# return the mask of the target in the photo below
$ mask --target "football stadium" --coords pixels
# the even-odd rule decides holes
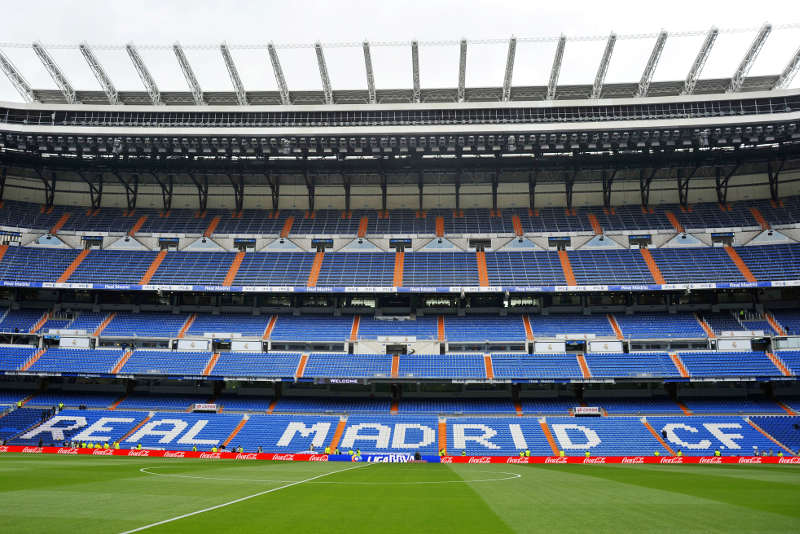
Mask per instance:
[[[479,40],[241,45],[31,44],[0,43],[0,66],[19,98],[0,102],[0,511],[4,533],[262,532],[266,529],[325,532],[499,532],[800,531],[800,85],[800,48],[785,51],[784,68],[769,75],[749,75],[769,38],[800,27],[767,23],[749,28],[590,37],[514,37],[491,41],[503,47],[504,76],[489,86],[467,84],[467,53],[487,44]],[[517,47],[536,42],[551,45],[547,85],[513,83]],[[409,87],[377,89],[372,54],[381,47],[395,47],[410,58]],[[433,45],[458,50],[452,87],[427,89],[420,79],[420,58]],[[654,76],[667,41],[685,36],[700,43],[685,79],[663,80]],[[558,83],[571,42],[594,41],[604,52],[583,85]],[[361,59],[367,89],[336,89],[325,56],[348,46]],[[605,82],[616,45],[633,40],[648,53],[640,79]],[[281,66],[292,48],[313,57],[321,90],[293,90]],[[728,77],[704,78],[703,68],[722,36],[739,39],[745,51]],[[204,91],[189,58],[200,49],[224,63],[231,90]],[[256,50],[278,89],[248,87],[239,74],[243,50]],[[66,49],[82,59],[98,83],[93,90],[74,86],[59,61]],[[53,81],[48,89],[29,83],[13,52],[30,52]],[[138,74],[139,88],[117,90],[105,52]],[[186,82],[182,91],[159,90],[160,61],[178,64]]]

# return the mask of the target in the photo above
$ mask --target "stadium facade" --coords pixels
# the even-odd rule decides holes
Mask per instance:
[[[330,86],[322,46],[315,46],[324,91],[295,93],[287,88],[274,45],[268,49],[280,91],[245,91],[226,44],[221,48],[235,91],[203,93],[179,44],[173,47],[191,91],[161,93],[134,45],[124,47],[146,87],[144,92],[118,92],[87,44],[79,45],[104,91],[76,91],[41,43],[33,46],[60,90],[33,90],[3,54],[0,63],[27,103],[0,103],[0,207],[1,401],[11,406],[85,405],[99,410],[68,411],[41,423],[35,410],[12,410],[2,437],[20,445],[98,437],[109,407],[127,415],[107,439],[182,450],[226,442],[283,454],[338,444],[381,452],[464,450],[476,455],[512,455],[525,447],[544,457],[561,449],[593,449],[605,455],[673,454],[678,447],[704,456],[715,448],[796,451],[800,362],[800,90],[787,88],[800,64],[800,49],[779,75],[746,76],[772,26],[765,25],[730,79],[704,80],[699,77],[717,33],[711,29],[685,81],[652,82],[666,35],[661,33],[639,83],[603,84],[616,36],[610,37],[593,85],[567,87],[557,84],[565,40],[560,38],[548,87],[512,86],[516,40],[510,40],[504,86],[471,90],[463,84],[467,43],[462,41],[459,86],[428,91],[419,87],[418,43],[411,44],[415,68],[413,89],[382,92],[374,87],[369,43],[363,45],[369,89],[337,92]],[[218,414],[160,414],[210,404]],[[582,406],[606,417],[576,423]],[[167,442],[159,425],[175,425]]]

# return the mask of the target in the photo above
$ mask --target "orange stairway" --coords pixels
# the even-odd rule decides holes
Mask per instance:
[[[567,284],[567,285],[571,286],[575,286],[577,285],[568,255],[565,250],[559,250],[558,253]]]
[[[786,335],[785,331],[780,325],[771,313],[767,312],[763,315],[769,323],[772,328],[780,335]],[[2,254],[0,254],[0,259],[2,258]]]
[[[214,353],[210,359],[203,373],[203,376],[210,376],[210,375],[218,360],[220,356],[220,354],[218,353]]]
[[[525,329],[526,335],[526,339],[529,340],[534,340],[534,336],[532,330],[529,317],[528,315],[523,315],[523,321]]]
[[[365,237],[367,232],[368,226],[368,218],[367,216],[363,216],[360,221],[358,231],[358,237],[361,238]]]
[[[484,355],[485,374],[487,379],[493,379],[494,377],[493,371],[493,367],[491,355]]]
[[[116,364],[112,370],[110,374],[114,374],[114,375],[118,374],[133,354],[133,351],[127,350]]]
[[[354,341],[358,339],[358,334],[360,322],[360,315],[355,315],[353,319],[349,341]]]
[[[186,333],[193,323],[197,316],[197,314],[196,313],[192,313],[188,318],[180,331],[178,335],[178,338],[184,338]]]
[[[595,214],[589,212],[588,218],[595,233],[595,235],[599,235],[603,234],[602,228]]]
[[[439,419],[438,430],[438,447],[440,451],[447,450],[447,428],[445,419]]]
[[[277,403],[279,399],[277,396],[273,398],[268,407],[267,414],[272,414]]]
[[[403,287],[404,260],[404,252],[397,252],[395,256],[395,260],[393,282],[393,287]]]
[[[141,229],[148,217],[149,216],[145,215],[140,217],[132,228],[129,232],[130,237],[131,236],[135,236],[137,232]]]
[[[20,371],[26,371],[45,353],[46,349],[39,349],[20,369]]]
[[[237,274],[246,253],[240,250],[236,255],[223,282],[223,286],[231,286]]]
[[[324,252],[317,252],[315,258],[314,262],[311,269],[307,283],[307,287],[316,287],[317,282],[322,265],[323,260],[324,256]]]
[[[515,409],[517,416],[521,416],[523,415],[523,411],[521,403],[519,400],[514,400],[513,403],[514,403]]]
[[[123,394],[110,406],[109,406],[108,410],[112,410],[110,411],[116,410],[117,407],[127,398],[127,394]]]
[[[520,218],[517,214],[512,216],[512,221],[515,232],[516,237],[522,237],[524,233]]]
[[[757,207],[750,207],[749,209],[755,219],[759,224],[763,230],[769,230],[770,226]]]
[[[685,404],[680,400],[676,400],[675,402],[683,412],[685,416],[686,415],[689,416],[693,415],[693,414]]]
[[[673,352],[669,352],[670,356],[674,364],[678,370],[681,376],[685,378],[691,377],[690,376],[678,354]]]
[[[278,319],[278,315],[273,315],[270,320],[262,338],[264,340],[268,340],[270,337],[273,330]]]
[[[724,247],[724,248],[730,257],[741,273],[748,282],[757,282],[756,278],[752,274],[749,269],[744,263],[734,248],[729,246]]]
[[[445,341],[445,334],[444,317],[445,316],[442,315],[438,316],[437,331],[438,337],[438,341],[442,342]]]
[[[640,252],[648,267],[652,276],[653,276],[655,282],[662,285],[666,283],[653,257],[649,250],[645,248],[640,248]]]
[[[242,419],[237,426],[223,443],[223,445],[227,447],[244,426],[249,419],[243,418]]]
[[[623,334],[617,323],[613,314],[608,314],[607,316],[610,324],[615,333],[618,340],[623,340],[624,338]]]
[[[304,369],[307,363],[308,359],[308,354],[302,354],[300,359],[296,373],[297,378],[301,378],[303,377]]]
[[[56,283],[65,283],[80,265],[88,255],[91,251],[88,249],[83,249],[79,254],[73,261],[70,265],[58,279]]]
[[[8,249],[8,245],[0,245],[0,263],[5,254]]]
[[[761,428],[749,418],[746,418],[748,422],[753,428],[759,432],[790,454],[790,456],[794,456],[794,451],[784,445]]]
[[[140,285],[145,285],[149,283],[155,273],[167,254],[167,250],[161,250],[158,254],[148,269],[145,274],[139,282]]]
[[[399,399],[392,399],[390,407],[390,414],[396,415],[399,411]]]
[[[780,358],[771,352],[765,352],[774,365],[780,370],[783,375],[787,377],[792,376],[792,374]]]
[[[209,224],[209,225],[204,233],[204,237],[211,237],[211,236],[218,225],[222,217],[218,216],[214,216],[216,217],[213,217]]]
[[[393,378],[397,378],[399,374],[399,355],[393,355],[392,360],[391,373],[391,377]]]
[[[49,233],[56,235],[58,232],[64,225],[70,217],[72,215],[69,213],[64,213],[56,223]]]
[[[437,215],[436,220],[436,236],[439,237],[443,237],[444,235],[444,221],[443,217]]]
[[[578,354],[577,359],[581,369],[583,376],[583,378],[587,379],[592,378],[588,365],[583,354]]]
[[[280,237],[287,238],[291,230],[294,220],[294,218],[295,217],[291,216],[286,219],[282,230],[280,234]]]
[[[116,312],[112,312],[107,316],[94,332],[92,336],[99,336],[102,332],[114,318],[116,316]]]
[[[45,313],[33,326],[29,331],[31,333],[37,333],[44,325],[53,316],[54,312],[52,310]]]
[[[559,449],[552,435],[551,431],[544,418],[540,418],[539,421],[543,432],[547,440],[551,447],[554,456],[559,456]]]
[[[673,456],[675,456],[675,452],[663,439],[650,424],[646,419],[647,418],[642,418],[641,421],[644,425],[652,434],[667,451]]]
[[[666,215],[668,219],[677,233],[683,233],[684,229],[680,223],[677,218],[673,213],[668,211]]]
[[[715,334],[714,333],[705,321],[704,321],[695,313],[695,317],[701,326],[705,331],[707,335],[710,339],[712,339],[716,338]]]
[[[335,453],[336,450],[343,434],[346,426],[346,418],[340,418],[340,420],[335,431],[332,439],[329,446],[331,453]]]
[[[490,283],[489,281],[488,270],[485,257],[485,253],[482,251],[478,251],[476,254],[477,263],[479,278],[479,283],[481,287],[489,287]]]

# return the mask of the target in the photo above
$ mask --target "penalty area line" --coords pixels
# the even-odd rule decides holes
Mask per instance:
[[[251,499],[263,495],[304,483],[309,482],[327,476],[343,472],[368,466],[372,464],[366,464],[348,468],[327,473],[303,480],[291,483],[286,485],[261,492],[218,505],[179,516],[154,523],[134,529],[120,533],[121,534],[129,534],[145,530],[153,527],[172,522],[189,517],[221,508]]]

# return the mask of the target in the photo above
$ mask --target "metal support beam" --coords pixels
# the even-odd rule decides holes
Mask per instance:
[[[565,35],[562,34],[559,39],[557,46],[553,64],[548,85],[547,100],[554,100],[556,96],[557,85],[565,47],[566,39]]]
[[[768,175],[770,191],[771,200],[778,201],[779,197],[779,175],[786,161],[786,158],[780,160],[777,166],[773,166],[773,162],[768,162]]]
[[[40,167],[33,168],[43,183],[44,184],[46,196],[45,207],[50,209],[54,204],[54,199],[57,177],[55,171],[50,171],[50,177],[49,179],[44,176]]]
[[[500,155],[499,153],[495,155],[495,166],[492,178],[492,205],[493,209],[498,210],[498,199],[499,179],[501,171],[500,166]]]
[[[607,208],[611,206],[611,198],[612,186],[617,172],[616,168],[611,171],[608,171],[604,168],[602,172],[603,190],[603,205]]]
[[[648,176],[646,174],[645,169],[640,169],[639,175],[640,189],[641,198],[642,206],[646,208],[649,207],[649,200],[650,188],[652,181],[659,169],[659,167],[654,167]]]
[[[683,90],[680,93],[684,95],[692,95],[694,92],[701,73],[709,56],[711,50],[720,31],[714,26],[711,27],[694,61],[686,78]]]
[[[110,172],[125,189],[128,211],[131,211],[136,208],[138,196],[138,174],[129,175],[129,179],[125,180],[118,172]],[[159,184],[162,183],[158,180]]]
[[[701,165],[701,159],[698,159],[697,164],[692,169],[690,173],[684,176],[684,168],[677,168],[677,178],[678,184],[679,202],[681,206],[686,207],[688,206],[688,198],[689,182]]]
[[[95,211],[101,207],[102,194],[103,190],[103,178],[102,174],[98,174],[93,177],[92,175],[86,176],[82,171],[76,171],[77,176],[83,180],[89,187],[91,206],[91,211]],[[95,178],[97,178],[97,183],[95,183]]]
[[[14,86],[18,92],[27,103],[35,103],[40,102],[28,82],[10,61],[0,49],[0,68]]]
[[[388,190],[388,186],[386,174],[385,169],[384,171],[382,160],[379,160],[379,171],[381,194],[381,200],[382,210],[387,210]]]
[[[595,99],[599,99],[601,96],[605,78],[609,67],[610,61],[617,38],[616,34],[613,31],[609,36],[594,82],[592,92],[590,98]]]
[[[568,209],[572,209],[573,203],[573,194],[574,186],[578,172],[576,167],[573,171],[565,171],[565,180],[566,206]]]
[[[41,61],[45,68],[64,96],[68,104],[73,104],[77,103],[76,93],[72,85],[39,40],[32,45],[35,52]]]
[[[460,48],[459,71],[458,83],[457,102],[465,102],[465,83],[467,59],[467,42],[466,38],[462,38],[460,42]]]
[[[647,96],[651,82],[661,55],[668,35],[667,31],[662,29],[658,37],[656,42],[641,78],[636,92],[634,96],[638,98],[642,98]]]
[[[84,41],[78,46],[81,52],[105,94],[108,100],[110,105],[117,105],[122,103],[120,100],[119,95],[113,83],[101,65],[88,44]]]
[[[237,97],[238,105],[243,106],[249,105],[248,104],[246,92],[239,76],[238,72],[227,44],[224,42],[220,44],[220,49],[234,89]]]
[[[191,91],[196,105],[204,105],[206,104],[202,90],[198,81],[179,42],[177,40],[173,45],[173,50],[189,87]]]
[[[419,210],[423,210],[423,202],[424,180],[424,173],[422,165],[422,161],[421,156],[418,156],[417,159],[418,186],[419,194]]]
[[[126,49],[131,60],[150,98],[153,105],[164,105],[160,91],[157,86],[147,67],[138,52],[135,46],[131,41],[126,45]]]
[[[727,204],[727,199],[728,185],[730,180],[741,164],[741,160],[734,165],[732,169],[723,176],[721,167],[719,165],[716,169],[716,190],[719,204],[723,205],[723,206]]]
[[[413,103],[420,103],[421,101],[420,77],[418,48],[419,48],[418,42],[415,38],[411,43],[412,59],[412,69],[413,91],[413,95],[412,99]]]
[[[773,87],[774,90],[786,89],[791,83],[800,68],[800,46],[798,48],[790,59]]]
[[[8,168],[4,166],[0,172],[0,201],[2,201],[4,197],[4,192],[6,181],[7,172]]]
[[[172,174],[168,174],[163,180],[153,171],[149,171],[150,176],[151,175],[161,188],[162,192],[162,197],[163,211],[166,212],[170,210],[172,201],[174,179]]]
[[[346,167],[343,160],[340,164],[340,174],[342,178],[343,186],[345,194],[345,211],[350,211],[351,207],[351,181],[350,176],[347,174]]]
[[[767,22],[761,28],[751,44],[731,78],[730,86],[725,91],[729,93],[737,93],[741,91],[745,80],[754,62],[762,48],[772,28],[771,24]]]
[[[244,174],[237,174],[226,173],[226,175],[230,181],[234,189],[235,199],[235,211],[240,213],[243,209],[244,187]],[[238,180],[234,177],[238,176]]]
[[[321,43],[318,40],[315,44],[315,49],[319,71],[320,73],[324,97],[324,104],[333,106],[334,102],[332,94],[332,89]]]
[[[279,171],[275,172],[273,176],[273,170],[269,167],[269,163],[268,159],[265,163],[265,178],[271,190],[272,206],[273,211],[278,211],[279,207],[280,181],[280,175]]]
[[[276,50],[273,43],[271,41],[268,45],[268,50],[274,74],[280,94],[281,102],[282,105],[290,105],[291,101],[289,92]]]
[[[369,100],[369,104],[377,104],[376,90],[373,71],[369,42],[365,39],[362,45],[364,54]]]
[[[461,155],[457,155],[457,165],[455,177],[455,204],[456,210],[460,210],[460,191],[462,174],[463,164],[463,160]]]
[[[198,190],[199,210],[201,213],[207,211],[208,189],[208,175],[203,173],[202,179],[198,179],[192,171],[187,171],[188,175]]]
[[[529,207],[534,210],[535,207],[535,191],[538,181],[538,167],[534,161],[533,170],[528,173],[529,197]]]
[[[309,211],[315,211],[315,175],[309,175],[307,161],[304,161],[301,171],[307,188],[308,197]]]
[[[510,101],[511,97],[511,93],[512,81],[517,39],[512,35],[509,41],[509,46],[507,56],[506,66],[504,76],[503,86],[502,101]]]

